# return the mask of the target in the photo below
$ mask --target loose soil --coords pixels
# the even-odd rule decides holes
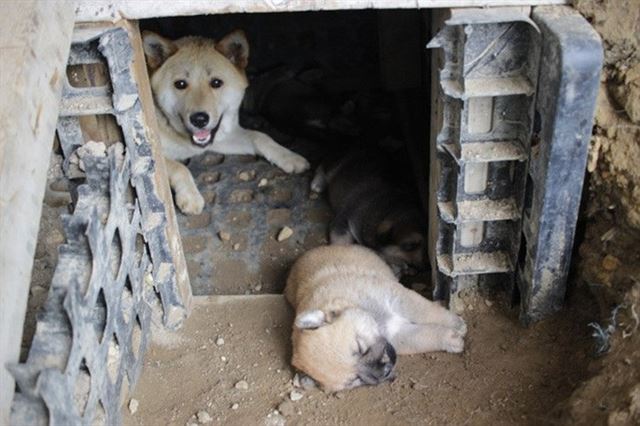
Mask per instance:
[[[592,319],[593,305],[584,295],[580,295],[560,314],[525,330],[517,323],[516,312],[503,301],[476,294],[464,296],[464,316],[469,325],[466,351],[461,355],[436,353],[399,357],[398,376],[393,383],[330,394],[317,389],[310,390],[298,389],[303,395],[302,400],[291,402],[294,372],[290,366],[290,332],[293,313],[281,295],[197,297],[193,313],[182,330],[177,334],[157,333],[145,361],[144,372],[132,396],[139,404],[134,415],[125,407],[125,425],[174,425],[197,424],[197,413],[203,409],[213,418],[213,424],[235,425],[284,424],[327,425],[331,424],[370,425],[399,424],[504,425],[525,424],[536,425],[554,423],[558,418],[554,408],[558,402],[566,399],[586,375],[593,348],[587,325]],[[234,384],[243,380],[249,384],[248,390],[237,389]],[[220,336],[225,340],[223,345],[215,345]]]

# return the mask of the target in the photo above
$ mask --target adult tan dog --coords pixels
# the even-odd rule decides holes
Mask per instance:
[[[358,245],[342,246],[331,245],[316,248],[306,253],[296,261],[288,277],[285,292],[286,297],[296,310],[292,339],[293,347],[292,365],[318,381],[327,391],[337,391],[364,385],[375,385],[393,378],[396,355],[412,354],[432,351],[463,352],[466,325],[461,318],[438,304],[428,300],[398,283],[390,267],[371,250]]]
[[[167,166],[171,186],[175,193],[175,201],[181,211],[187,214],[199,214],[204,206],[204,201],[187,167],[179,161],[210,151],[226,154],[241,154],[260,155],[288,173],[298,173],[309,169],[309,163],[301,156],[279,145],[265,134],[239,127],[239,111],[248,83],[245,71],[249,55],[249,45],[243,32],[236,30],[217,42],[211,39],[196,37],[187,37],[172,41],[151,32],[143,32],[143,46],[150,75],[160,133],[160,139]]]

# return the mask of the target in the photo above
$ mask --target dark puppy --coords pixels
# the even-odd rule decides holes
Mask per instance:
[[[412,269],[422,269],[424,265],[424,258],[426,235],[426,218],[419,206],[414,190],[397,178],[398,174],[389,167],[387,159],[382,154],[362,151],[352,151],[346,155],[325,162],[317,170],[310,188],[318,193],[328,189],[328,197],[335,214],[330,230],[330,243],[343,245],[357,243],[374,249],[390,264],[396,273],[405,273]]]

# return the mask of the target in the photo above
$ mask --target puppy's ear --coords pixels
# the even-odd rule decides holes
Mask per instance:
[[[316,329],[331,323],[346,309],[354,306],[345,300],[340,298],[332,299],[323,309],[313,309],[304,311],[298,314],[295,319],[295,327],[302,329]]]
[[[316,329],[327,324],[327,319],[325,313],[321,310],[316,309],[312,310],[307,310],[302,312],[296,316],[294,324],[297,328],[304,329]]]
[[[243,71],[248,66],[249,51],[249,45],[244,31],[240,30],[235,30],[227,35],[216,44],[216,49],[228,59],[237,67]]]
[[[144,31],[142,34],[143,48],[148,68],[153,71],[160,67],[166,60],[177,51],[177,47],[174,42],[150,31]]]

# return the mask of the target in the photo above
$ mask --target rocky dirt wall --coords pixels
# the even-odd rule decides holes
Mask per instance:
[[[588,197],[585,201],[584,217],[586,229],[577,260],[579,285],[586,285],[592,290],[598,300],[603,318],[599,324],[593,324],[595,350],[603,354],[589,365],[594,377],[579,386],[570,399],[559,405],[564,414],[564,423],[598,425],[640,425],[640,335],[639,331],[640,297],[640,0],[575,0],[574,5],[591,23],[602,37],[605,50],[605,58],[588,167],[589,177]]]

